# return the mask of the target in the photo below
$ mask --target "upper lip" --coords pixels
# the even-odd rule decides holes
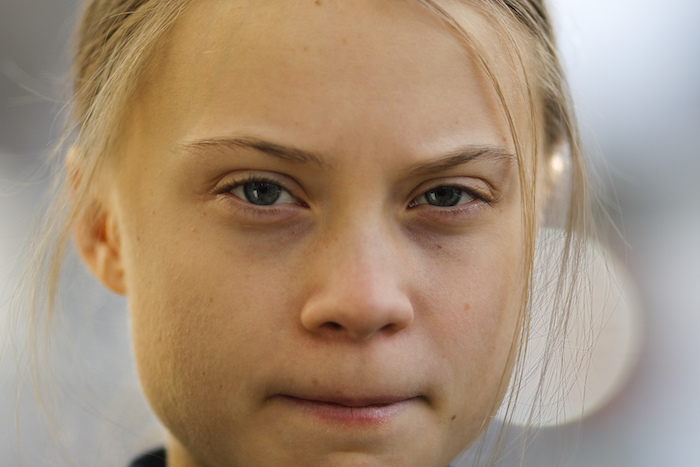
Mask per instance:
[[[283,396],[310,402],[332,404],[343,406],[356,408],[361,407],[377,406],[394,404],[418,397],[419,396],[393,395],[381,396],[359,397],[328,396],[324,395],[303,396],[287,394],[281,394]]]

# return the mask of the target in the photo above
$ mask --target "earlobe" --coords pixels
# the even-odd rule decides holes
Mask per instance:
[[[101,281],[103,285],[113,292],[124,295],[126,291],[121,253],[121,245],[117,222],[113,214],[100,204],[95,204],[83,212],[75,224],[74,232],[75,243],[83,261],[97,279]]]

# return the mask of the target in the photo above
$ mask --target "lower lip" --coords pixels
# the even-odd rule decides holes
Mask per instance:
[[[325,422],[340,423],[348,425],[382,425],[387,423],[398,416],[416,402],[418,398],[412,398],[392,403],[361,406],[349,406],[338,404],[304,399],[288,396],[276,396],[275,398],[297,410],[310,415]]]

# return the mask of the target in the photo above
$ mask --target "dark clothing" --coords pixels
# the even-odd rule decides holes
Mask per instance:
[[[130,465],[130,467],[166,467],[166,452],[164,448],[158,449],[147,453],[134,460]]]

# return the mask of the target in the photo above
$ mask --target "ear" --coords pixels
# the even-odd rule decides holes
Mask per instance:
[[[80,215],[74,226],[74,237],[77,248],[83,261],[97,279],[101,281],[103,285],[113,292],[124,295],[126,291],[121,253],[121,243],[117,223],[114,215],[101,204],[95,203]]]
[[[567,170],[568,150],[568,143],[562,142],[556,144],[551,152],[542,160],[544,162],[540,168],[543,172],[542,176],[538,176],[538,184],[537,188],[538,194],[537,204],[538,218],[541,226],[543,222],[547,211],[552,209],[556,209],[561,202],[552,198],[561,186],[562,180]]]
[[[75,159],[76,149],[72,147],[67,156],[66,166],[71,186],[71,191],[74,203],[78,203],[78,213],[73,224],[73,235],[77,249],[83,261],[95,277],[112,292],[123,295],[126,291],[122,258],[121,253],[121,242],[117,220],[113,207],[102,200],[97,200],[91,197],[80,185],[84,181]]]
[[[555,144],[554,149],[547,159],[547,171],[548,189],[551,190],[553,186],[561,182],[561,180],[567,170],[567,162],[570,158],[569,149],[569,145],[566,141]]]

